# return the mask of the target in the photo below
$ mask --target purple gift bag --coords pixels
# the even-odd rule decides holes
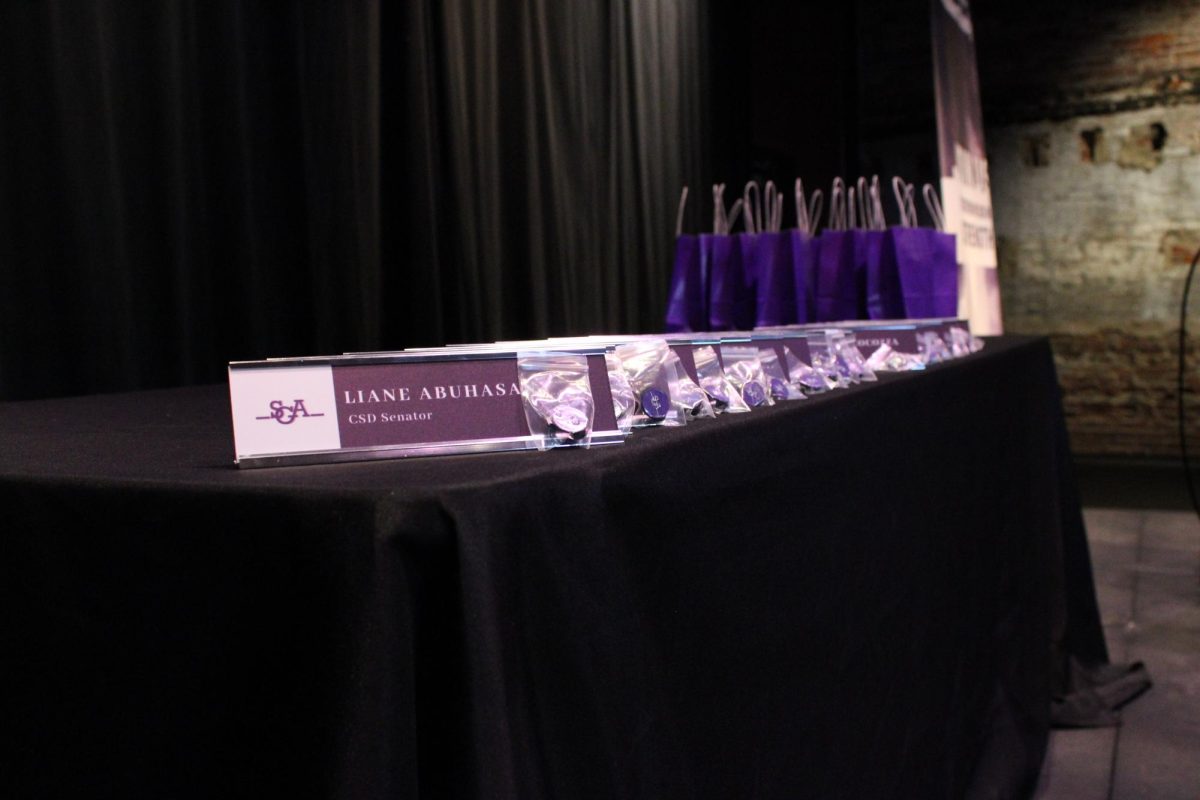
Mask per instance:
[[[758,234],[756,245],[756,287],[757,291],[756,326],[775,326],[795,323],[797,306],[795,280],[792,259],[792,241],[791,232],[768,232]]]
[[[927,228],[896,228],[888,231],[892,244],[897,275],[903,299],[905,316],[914,319],[954,316],[957,312],[958,271],[954,235]]]
[[[859,309],[859,294],[855,266],[855,239],[853,231],[839,230],[826,230],[820,235],[816,255],[816,321],[837,321],[857,318]]]
[[[932,290],[933,317],[955,317],[958,313],[958,287],[959,267],[957,261],[956,236],[940,231],[933,231],[934,235],[933,249]]]
[[[742,330],[753,326],[755,307],[754,281],[746,273],[743,260],[745,234],[733,235],[713,235],[710,259],[709,330]]]
[[[796,323],[806,323],[816,320],[816,267],[819,240],[804,231],[797,229],[789,232],[790,236]]]
[[[926,206],[934,222],[935,227],[930,248],[932,252],[931,269],[931,291],[932,317],[951,317],[956,315],[958,310],[958,270],[956,240],[954,235],[946,233],[946,222],[939,195],[932,184],[924,184],[923,193]]]
[[[701,237],[693,235],[681,235],[676,238],[674,267],[671,279],[665,325],[668,332],[692,331],[703,331],[707,325],[706,297],[707,289],[701,257]]]
[[[790,236],[796,323],[808,323],[816,320],[816,293],[819,240],[815,235],[819,222],[823,200],[823,194],[820,189],[814,191],[810,199],[806,201],[802,180],[797,178],[794,185],[797,228],[789,232]]]
[[[873,232],[878,234],[878,252],[873,260],[868,258],[866,265],[866,302],[867,318],[875,320],[901,319],[906,317],[905,304],[898,273],[895,245],[893,240],[895,231],[905,229],[891,229],[887,231]]]
[[[846,186],[840,177],[834,180],[830,195],[829,228],[820,235],[816,255],[816,321],[837,321],[859,318],[861,302],[860,280],[856,268],[856,231],[849,230],[851,218],[848,214]]]
[[[879,273],[884,241],[884,232],[876,230],[852,230],[854,269],[858,305],[856,313],[858,319],[870,319],[883,318],[871,316],[870,297],[870,275]]]
[[[958,270],[955,236],[944,232],[945,220],[937,193],[929,183],[924,186],[925,203],[936,228],[919,228],[913,187],[898,177],[893,179],[893,188],[900,213],[901,226],[890,230],[885,245],[885,256],[894,259],[894,276],[900,292],[905,316],[911,319],[955,316],[958,304]]]
[[[849,189],[849,217],[854,236],[855,273],[859,291],[859,316],[865,319],[895,319],[904,317],[904,306],[895,264],[894,251],[887,228],[878,175],[868,181],[864,176],[858,179],[856,188]],[[906,209],[901,208],[901,217],[906,220]]]
[[[749,199],[749,184],[743,196],[748,224],[752,213],[755,215],[757,231],[752,248],[753,255],[746,272],[753,278],[756,294],[756,304],[754,322],[756,326],[774,326],[794,323],[796,318],[795,288],[791,257],[792,253],[790,234],[781,231],[784,199],[772,181],[767,181],[759,218],[758,210]]]

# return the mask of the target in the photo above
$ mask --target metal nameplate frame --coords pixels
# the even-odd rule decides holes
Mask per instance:
[[[228,364],[236,466],[247,468],[401,458],[406,457],[536,449],[544,437],[530,433],[518,384],[517,349],[464,348],[413,353],[376,353],[234,362]],[[595,409],[590,445],[621,444],[625,435],[616,425],[603,347],[557,347],[554,351],[586,356]]]

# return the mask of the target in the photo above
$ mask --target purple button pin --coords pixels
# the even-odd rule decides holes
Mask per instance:
[[[640,397],[643,410],[648,418],[655,420],[661,420],[666,418],[669,410],[669,398],[667,394],[656,387],[649,387],[642,392]]]
[[[551,413],[551,420],[556,427],[563,431],[573,434],[577,434],[586,430],[589,422],[587,414],[580,410],[567,405],[559,405]]]
[[[747,381],[744,385],[742,391],[742,396],[746,403],[751,407],[756,407],[763,404],[766,399],[766,394],[761,384],[757,381]]]
[[[720,381],[709,378],[702,378],[701,383],[702,387],[712,400],[725,406],[729,405],[729,396],[722,386]]]

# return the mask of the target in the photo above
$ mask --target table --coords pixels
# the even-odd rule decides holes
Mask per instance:
[[[219,386],[0,405],[0,482],[9,746],[0,786],[6,796],[170,797],[843,798],[1013,796],[1041,765],[1053,681],[1063,653],[1106,659],[1049,346],[1044,339],[1004,337],[960,361],[803,401],[667,430],[641,431],[621,447],[241,471],[233,467],[227,392]]]

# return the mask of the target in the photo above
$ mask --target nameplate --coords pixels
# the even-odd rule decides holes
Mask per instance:
[[[898,326],[894,327],[871,327],[854,330],[856,343],[863,355],[868,358],[880,347],[885,344],[889,346],[894,351],[902,353],[915,354],[919,353],[918,336],[918,329],[914,326]]]
[[[782,325],[761,330],[766,336],[777,336],[781,333],[791,333],[800,339],[789,339],[784,343],[801,361],[809,362],[808,345],[803,337],[810,334],[820,336],[823,331],[828,329],[853,331],[859,350],[868,357],[884,344],[901,353],[919,354],[918,336],[921,331],[933,331],[943,338],[947,338],[951,329],[958,326],[967,331],[967,320],[957,318],[938,318],[934,319],[910,319],[872,320],[856,319],[837,321],[833,323],[812,323],[801,325]]]
[[[368,355],[230,363],[229,376],[236,462],[242,468],[535,448],[542,437],[530,434],[519,384],[516,352],[476,354]],[[592,445],[619,443],[624,437],[617,427],[604,353],[586,352],[594,409]]]

